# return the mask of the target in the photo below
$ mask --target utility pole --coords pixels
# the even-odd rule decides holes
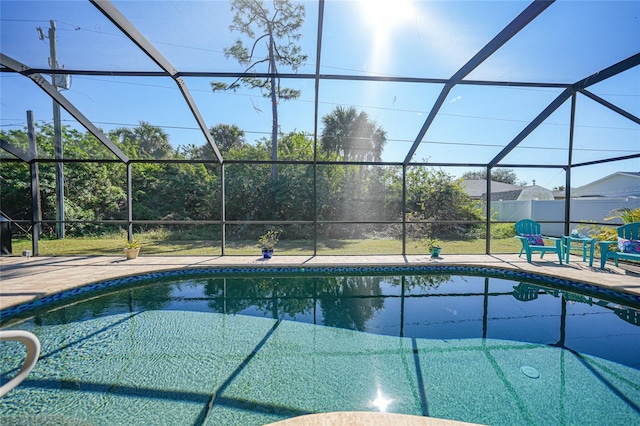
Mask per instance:
[[[56,198],[56,237],[62,240],[65,236],[65,227],[64,222],[65,218],[64,209],[64,173],[62,159],[63,161],[63,148],[61,124],[60,106],[54,98],[53,103],[54,140],[55,176]],[[50,26],[47,37],[45,37],[41,28],[37,28],[40,40],[49,39],[50,49],[49,65],[51,69],[55,70],[60,69],[57,60],[56,37],[55,33],[56,29],[56,25],[54,20],[50,20]],[[70,80],[68,75],[51,74],[52,84],[57,90],[61,89],[69,89]]]

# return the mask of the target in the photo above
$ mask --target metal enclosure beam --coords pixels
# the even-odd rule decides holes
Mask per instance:
[[[589,91],[583,89],[578,92],[584,95],[599,103],[615,112],[636,123],[636,124],[640,124],[640,118],[630,113],[603,99]]]
[[[63,108],[81,124],[115,155],[123,162],[128,162],[129,158],[114,144],[86,117],[51,84],[40,74],[36,74],[28,73],[29,67],[12,58],[0,53],[0,64],[6,67],[18,72],[34,81],[39,86]]]
[[[444,87],[416,138],[403,163],[408,164],[411,160],[428,129],[431,125],[451,89],[463,79],[526,26],[534,19],[551,5],[556,0],[539,0],[533,2],[501,31],[470,60],[456,72]]]
[[[636,154],[634,154],[606,159],[601,160],[597,160],[586,162],[575,164],[574,163],[573,167],[580,167],[592,165],[601,164],[612,162],[623,161],[638,158],[640,158],[640,153]]]
[[[316,63],[314,81],[314,86],[315,90],[314,97],[314,122],[313,145],[313,199],[312,203],[313,213],[313,255],[316,256],[318,248],[318,211],[317,207],[318,189],[318,174],[317,170],[318,150],[318,135],[319,113],[320,70],[322,54],[322,47],[324,23],[324,12],[325,0],[319,0],[318,7],[318,16],[316,54]]]
[[[486,184],[486,192],[487,196],[486,203],[486,210],[485,214],[486,218],[486,224],[485,231],[486,229],[485,250],[486,254],[490,254],[491,244],[490,246],[491,240],[491,195],[492,189],[491,185],[492,181],[491,177],[492,171],[492,167],[487,167],[486,177],[487,175]]]
[[[183,79],[178,75],[178,71],[173,66],[136,28],[109,0],[90,0],[93,5],[97,8],[117,27],[148,56],[175,81],[205,138],[213,150],[219,162],[223,164],[223,158],[200,113]]]
[[[90,0],[93,5],[97,8],[117,27],[130,39],[151,59],[161,68],[172,77],[177,74],[177,70],[172,65],[137,29],[109,0]]]
[[[571,215],[571,178],[572,170],[574,145],[575,123],[577,100],[577,96],[575,92],[571,98],[571,109],[568,148],[567,165],[565,169],[565,212],[564,235],[569,235],[569,227]]]
[[[412,145],[404,161],[405,166],[410,162],[414,155],[418,147],[425,135],[431,125],[435,119],[440,109],[444,103],[450,91],[453,87],[453,84],[446,84],[442,90],[439,96],[433,106],[429,114]]]
[[[226,166],[224,163],[220,165],[220,198],[221,232],[221,255],[224,256],[226,251],[226,180],[225,176],[226,170]]]
[[[126,167],[126,172],[127,208],[127,241],[132,243],[133,239],[133,203],[132,192],[133,194],[132,185],[132,164],[127,162]]]
[[[191,95],[186,84],[180,76],[174,79],[180,90],[187,104],[207,141],[213,150],[219,162],[222,164],[223,160],[222,156],[203,118],[198,109],[196,104]]]
[[[41,211],[40,182],[38,161],[30,162],[31,214],[32,226],[31,230],[32,244],[32,253],[35,257],[39,255],[39,238],[41,231],[41,222],[42,216]],[[34,117],[33,111],[27,110],[27,122],[29,146],[29,153],[32,158],[37,158],[37,147]]]
[[[469,74],[482,63],[524,28],[552,4],[556,0],[535,0],[503,29],[469,61],[452,76],[451,80],[454,84],[461,80]]]
[[[1,148],[21,160],[28,163],[34,159],[32,157],[20,149],[16,147],[4,138],[0,136],[0,148]]]
[[[554,112],[568,99],[575,93],[573,89],[566,89],[553,101],[534,119],[504,148],[489,162],[489,166],[493,167],[507,155],[523,140],[545,120]]]
[[[167,73],[163,71],[130,71],[73,69],[67,68],[58,70],[41,68],[32,68],[27,72],[32,73],[63,75],[125,77],[167,77]],[[389,82],[436,84],[447,84],[451,79],[443,78],[404,77],[392,76],[356,75],[340,74],[326,74],[318,73],[317,77],[321,80]],[[462,85],[479,86],[552,88],[565,89],[569,84],[564,83],[510,81],[490,80],[461,80],[456,83]],[[183,78],[200,77],[205,77],[218,79],[242,77],[248,75],[243,72],[186,71],[178,71],[174,76]],[[300,80],[314,80],[317,74],[303,73],[284,73],[252,72],[250,77],[261,78],[269,78],[275,76],[285,79]],[[6,68],[0,68],[0,73],[14,71]]]
[[[640,64],[640,53],[639,53],[591,75],[575,83],[569,88],[564,91],[546,108],[492,160],[488,164],[493,167],[507,155],[548,117],[576,92],[584,89],[636,66]]]
[[[640,53],[638,53],[613,65],[591,75],[577,82],[573,85],[576,91],[584,89],[630,69],[640,64]]]

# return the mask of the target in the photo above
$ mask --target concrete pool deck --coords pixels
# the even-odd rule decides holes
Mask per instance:
[[[386,266],[449,265],[487,267],[524,271],[542,275],[559,277],[610,288],[619,291],[640,295],[640,268],[632,266],[615,267],[613,263],[608,263],[606,268],[591,267],[578,256],[573,256],[569,264],[561,265],[550,256],[546,259],[535,258],[531,264],[516,254],[493,254],[489,255],[444,255],[436,260],[426,255],[320,256],[276,256],[268,260],[254,256],[141,256],[134,260],[127,260],[122,256],[51,257],[40,256],[29,258],[16,256],[0,257],[0,310],[68,289],[99,281],[156,271],[162,271],[185,268],[196,268],[240,266],[248,267],[299,266],[355,266],[378,265]]]

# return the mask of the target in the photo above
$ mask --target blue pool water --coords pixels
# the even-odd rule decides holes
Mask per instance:
[[[4,424],[259,425],[305,414],[332,411],[385,411],[487,424],[640,424],[640,314],[634,301],[590,290],[581,295],[569,286],[495,276],[400,274],[375,273],[367,274],[188,274],[137,280],[78,296],[70,295],[53,304],[26,311],[3,312],[3,325],[35,332],[43,344],[40,360],[25,382],[0,401],[0,415]],[[3,342],[0,358],[3,383],[16,374],[25,352],[16,342]]]

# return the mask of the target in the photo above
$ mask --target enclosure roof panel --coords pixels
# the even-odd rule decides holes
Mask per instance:
[[[470,167],[526,164],[534,157],[537,166],[567,166],[569,145],[586,150],[574,157],[586,162],[607,160],[607,150],[594,155],[593,148],[606,142],[608,128],[615,143],[611,156],[640,150],[638,131],[640,112],[640,1],[423,1],[339,0],[286,2],[292,9],[275,11],[274,2],[85,0],[58,1],[1,0],[0,53],[27,67],[20,75],[3,66],[0,76],[3,131],[26,126],[26,110],[36,111],[36,120],[51,121],[51,97],[28,79],[36,73],[58,86],[64,98],[98,128],[106,131],[148,123],[163,129],[174,148],[213,143],[206,129],[219,125],[234,125],[243,131],[247,144],[270,146],[274,122],[281,133],[302,132],[321,146],[323,119],[341,107],[355,107],[387,133],[381,162],[429,162]],[[250,4],[281,25],[270,45],[268,27],[248,18],[241,4]],[[562,155],[551,160],[527,153],[552,147]],[[273,85],[298,95],[274,100],[268,88]],[[595,83],[606,69],[623,62],[628,67]],[[601,123],[598,132],[589,132],[588,123]],[[83,128],[82,121],[69,120],[68,125]],[[242,27],[242,21],[252,22],[250,31]],[[293,11],[286,21],[277,21]],[[269,61],[269,51],[278,59]]]

